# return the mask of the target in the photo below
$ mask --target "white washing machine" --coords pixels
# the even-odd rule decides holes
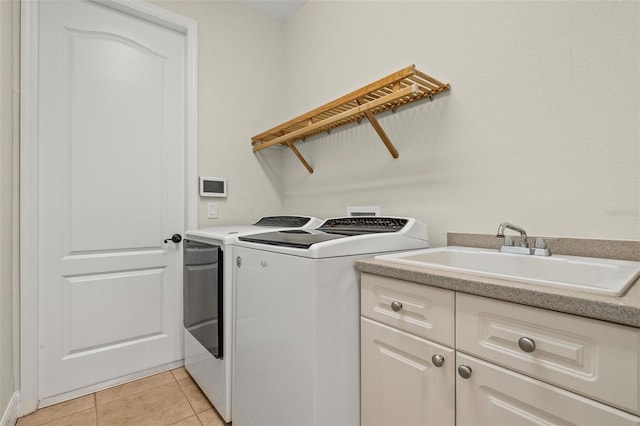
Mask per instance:
[[[235,250],[235,315],[234,386],[232,410],[234,426],[253,425],[299,426],[304,425],[343,425],[356,426],[360,424],[359,360],[359,325],[360,279],[355,267],[356,260],[378,254],[429,247],[426,225],[410,218],[386,217],[344,217],[328,219],[316,230],[287,230],[240,237]]]
[[[233,343],[232,325],[233,321],[233,278],[234,246],[238,236],[272,231],[280,229],[313,228],[322,223],[321,219],[305,216],[268,216],[262,218],[252,225],[234,225],[187,231],[184,240],[184,268],[183,291],[185,367],[226,422],[231,422],[232,369],[233,359],[232,353]]]

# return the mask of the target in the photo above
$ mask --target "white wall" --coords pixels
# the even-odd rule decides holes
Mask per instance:
[[[283,119],[281,87],[282,77],[283,26],[281,22],[263,15],[234,1],[214,1],[183,0],[179,1],[155,1],[158,5],[198,21],[199,51],[199,176],[227,177],[228,181],[228,198],[211,199],[201,198],[199,210],[199,227],[236,223],[249,223],[262,215],[281,212],[283,201],[282,176],[282,153],[279,149],[259,157],[252,154],[251,137]],[[206,219],[206,202],[217,202],[219,219]]]
[[[401,155],[394,161],[368,123],[347,127],[296,145],[316,170],[310,176],[290,151],[284,155],[284,209],[323,216],[343,215],[347,205],[381,205],[383,214],[414,216],[428,224],[432,246],[446,245],[446,232],[495,233],[499,223],[506,220],[524,226],[530,234],[613,239],[640,240],[640,36],[639,2],[466,1],[310,1],[285,24],[285,112],[287,120],[413,63],[422,71],[452,85],[451,92],[432,101],[420,102],[378,119]]]

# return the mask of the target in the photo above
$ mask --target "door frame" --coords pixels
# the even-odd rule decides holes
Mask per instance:
[[[39,140],[38,129],[38,101],[39,97],[38,74],[39,1],[21,0],[20,123],[20,337],[20,416],[35,411],[38,407],[38,371],[39,367],[38,334],[38,233],[39,164],[38,153]],[[198,189],[197,182],[198,119],[197,79],[198,75],[198,42],[197,21],[180,15],[144,1],[118,0],[89,0],[184,34],[186,43],[185,74],[185,230],[197,228]]]

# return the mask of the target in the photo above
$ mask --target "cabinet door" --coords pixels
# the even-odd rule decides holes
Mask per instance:
[[[423,425],[454,425],[455,419],[455,352],[451,349],[398,330],[365,318],[361,318],[361,422],[362,426]],[[444,364],[437,368],[431,358],[435,355],[443,356]]]
[[[456,297],[456,349],[524,374],[631,412],[640,415],[640,330],[634,328],[547,310],[458,293]]]
[[[464,380],[458,373],[456,386],[457,426],[476,425],[503,425],[507,426],[526,425],[564,425],[623,426],[640,425],[640,418],[630,414],[528,377],[458,352],[456,356],[458,366],[465,366],[471,369],[471,376]]]

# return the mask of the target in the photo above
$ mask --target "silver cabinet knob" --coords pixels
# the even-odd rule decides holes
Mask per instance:
[[[458,374],[464,379],[468,379],[471,377],[472,371],[471,367],[470,367],[466,365],[462,365],[458,367]]]
[[[397,312],[401,310],[403,306],[401,302],[395,301],[394,300],[391,304],[391,309],[395,312]]]
[[[435,354],[437,355],[433,355],[431,359],[434,366],[437,367],[442,367],[443,363],[444,365],[445,360],[444,356],[440,354]]]
[[[536,345],[534,340],[528,337],[521,337],[518,341],[518,345],[522,351],[529,353],[534,352],[536,348]]]

